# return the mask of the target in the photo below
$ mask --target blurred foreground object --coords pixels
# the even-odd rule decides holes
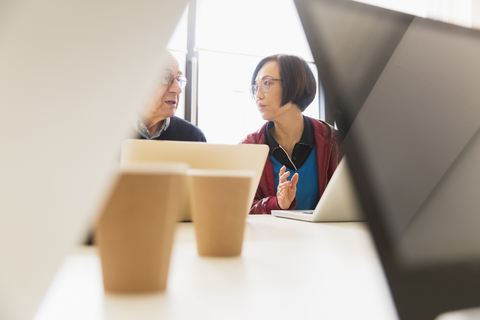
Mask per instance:
[[[332,109],[343,140],[344,148],[364,213],[373,235],[400,317],[407,320],[432,319],[442,312],[480,306],[480,234],[477,229],[480,224],[480,169],[480,90],[480,31],[444,23],[346,0],[295,0],[319,73],[324,90],[327,107]]]
[[[184,163],[139,163],[122,166],[96,226],[95,241],[98,246],[102,265],[103,282],[105,291],[116,293],[142,293],[162,291],[166,289],[169,270],[170,259],[178,213],[180,207],[181,193],[188,165]]]
[[[42,0],[38,1],[1,1],[0,7],[0,145],[2,149],[0,160],[0,273],[0,318],[12,320],[31,319],[62,257],[84,236],[109,182],[111,164],[117,161],[122,141],[131,135],[131,121],[137,113],[136,106],[144,105],[146,94],[150,92],[160,56],[185,6],[187,1],[105,1],[99,2]]]

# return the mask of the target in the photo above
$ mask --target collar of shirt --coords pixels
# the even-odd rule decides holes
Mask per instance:
[[[144,138],[150,140],[150,139],[154,139],[160,136],[163,132],[167,130],[170,124],[170,118],[166,118],[161,128],[158,130],[152,135],[150,135],[150,133],[143,121],[139,119],[137,119],[135,126],[136,131]]]
[[[266,142],[270,150],[269,154],[282,164],[286,166],[287,168],[295,171],[299,169],[305,163],[314,147],[315,141],[314,133],[313,128],[309,120],[305,117],[303,117],[304,121],[304,130],[301,137],[300,141],[295,144],[292,154],[292,157],[289,157],[285,150],[280,146],[270,133],[269,129],[274,125],[273,122],[269,122],[266,128]]]
[[[307,118],[303,115],[304,125],[304,130],[301,137],[300,141],[295,145],[300,144],[308,146],[312,148],[314,147],[315,141],[313,129],[311,124]],[[273,155],[273,153],[277,148],[281,147],[271,134],[269,129],[275,124],[271,121],[267,124],[265,133],[266,137],[266,143],[269,147],[270,151],[270,155]]]

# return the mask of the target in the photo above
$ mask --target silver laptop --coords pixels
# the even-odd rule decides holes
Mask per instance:
[[[190,168],[197,169],[219,169],[252,170],[256,173],[250,186],[250,197],[253,201],[254,197],[265,163],[269,149],[267,145],[247,144],[234,145],[218,144],[212,144],[201,142],[167,141],[148,140],[130,139],[124,141],[122,147],[121,164],[126,164],[136,162],[185,162],[189,164]],[[185,188],[183,194],[183,207],[180,214],[179,221],[191,221],[190,203],[187,185],[185,183]]]
[[[285,218],[313,222],[331,222],[354,221],[360,221],[364,219],[359,205],[356,191],[352,184],[350,173],[345,157],[339,164],[317,205],[315,210],[272,210],[271,214],[276,217]]]

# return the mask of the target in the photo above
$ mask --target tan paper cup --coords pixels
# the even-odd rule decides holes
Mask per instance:
[[[95,242],[98,246],[102,267],[103,280],[105,291],[116,293],[142,293],[163,291],[166,287],[175,227],[180,205],[179,201],[188,165],[184,163],[137,163],[123,166],[120,170],[96,226]]]
[[[191,198],[191,206],[196,236],[198,254],[202,256],[225,257],[237,256],[241,254],[245,227],[245,220],[251,204],[249,193],[254,172],[247,170],[222,170],[200,169],[189,169],[187,173]]]

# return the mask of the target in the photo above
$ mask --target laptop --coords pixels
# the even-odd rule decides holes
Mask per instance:
[[[114,171],[110,170],[118,160],[118,155],[122,141],[134,133],[129,129],[138,109],[145,105],[161,61],[161,54],[188,1],[130,1],[126,2],[108,1],[97,2],[78,0],[65,2],[39,1],[1,1],[0,6],[0,144],[2,148],[0,162],[0,319],[19,320],[32,319],[63,257],[81,242],[103,200]]]
[[[480,306],[480,233],[478,229],[480,222],[480,169],[480,89],[480,31],[444,23],[347,0],[294,0],[316,63],[325,93],[326,105],[333,113],[343,141],[342,146],[348,161],[364,215],[368,223],[386,275],[400,319],[433,319],[443,312]]]
[[[252,202],[254,198],[265,163],[269,149],[267,145],[246,144],[233,145],[221,144],[213,144],[201,142],[167,141],[151,140],[130,139],[124,141],[122,145],[121,161],[121,165],[139,162],[184,162],[189,164],[190,168],[195,169],[218,169],[251,170],[255,172],[254,177],[251,182],[250,195]],[[179,221],[192,221],[189,196],[187,185],[185,184],[183,195],[183,206],[180,211]]]
[[[339,164],[318,203],[314,210],[272,210],[271,214],[276,217],[313,222],[337,222],[360,221],[364,220],[361,212],[361,208],[358,202],[357,195],[352,183],[348,165],[344,157]]]

